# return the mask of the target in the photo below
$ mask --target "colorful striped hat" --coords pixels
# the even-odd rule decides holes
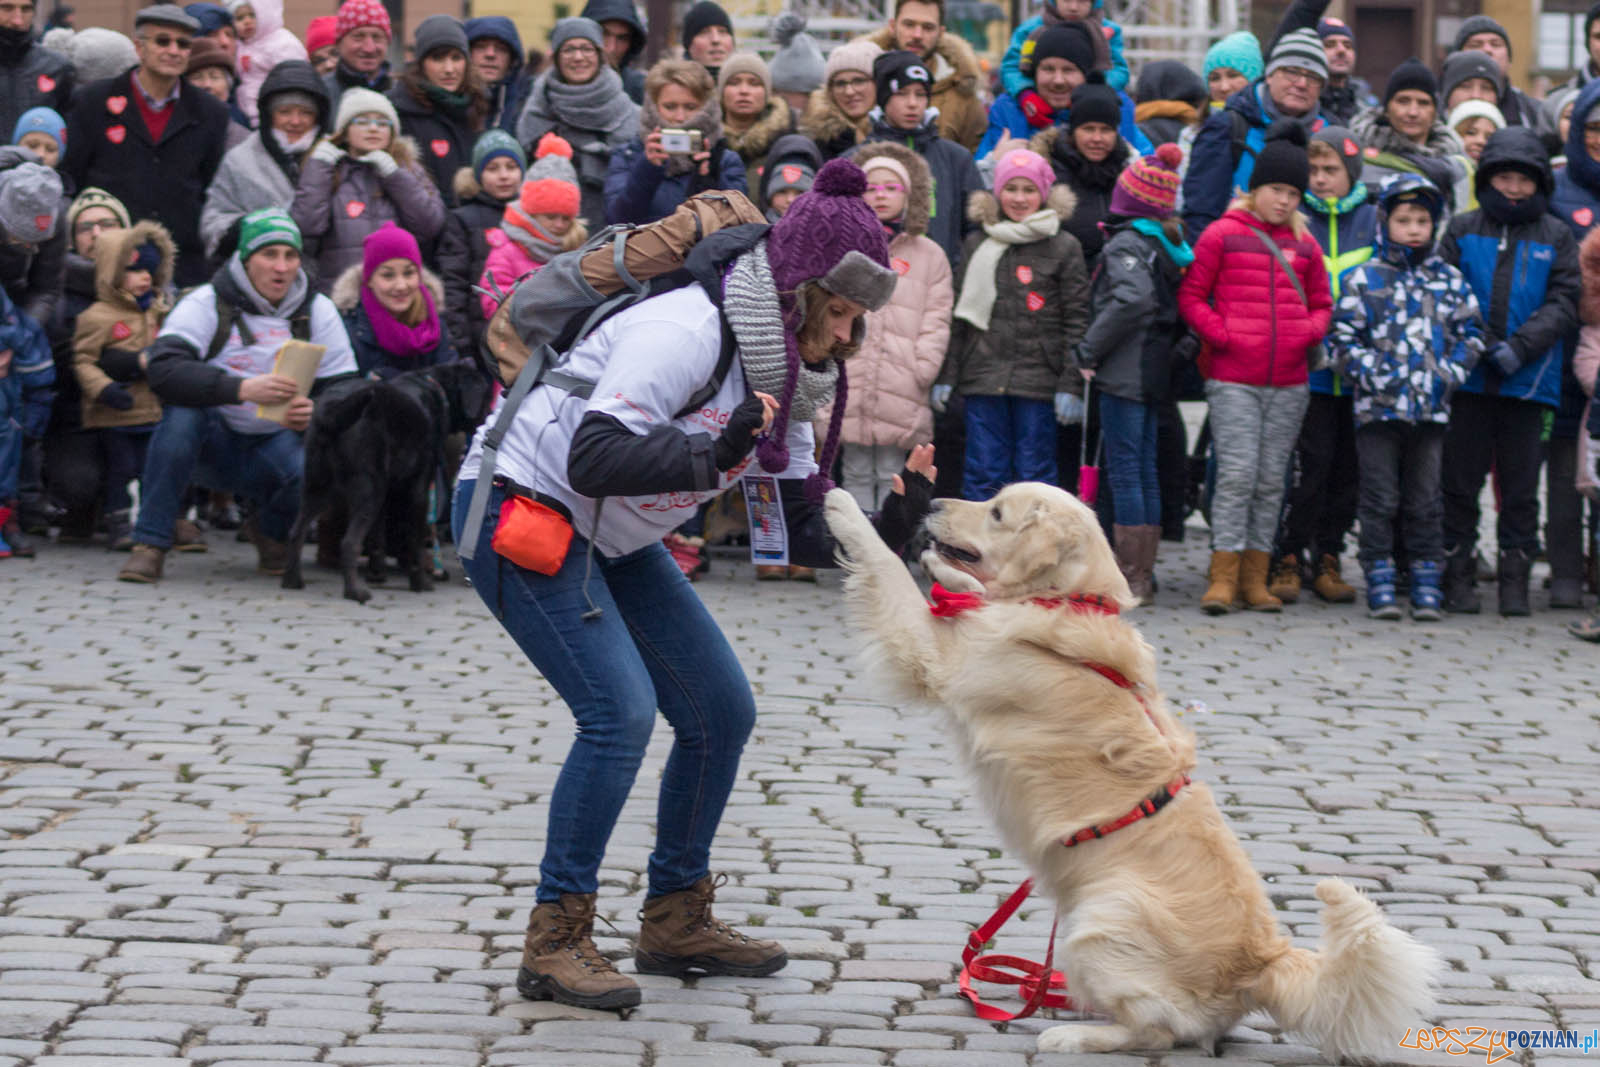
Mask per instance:
[[[1182,161],[1182,151],[1176,143],[1160,145],[1154,154],[1135,160],[1118,176],[1110,202],[1110,213],[1124,216],[1163,219],[1170,217],[1175,210],[1179,181],[1178,169]]]

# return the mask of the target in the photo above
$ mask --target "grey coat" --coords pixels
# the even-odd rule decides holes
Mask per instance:
[[[1158,241],[1124,225],[1114,230],[1103,248],[1089,300],[1095,312],[1075,355],[1078,366],[1095,371],[1095,388],[1106,395],[1147,404],[1166,398],[1174,347],[1185,330],[1177,312],[1176,291],[1182,271],[1162,249]]]
[[[268,151],[262,140],[264,132],[258,130],[237,146],[227,151],[216,174],[207,191],[205,204],[200,217],[200,231],[208,255],[215,255],[221,241],[232,225],[246,214],[267,207],[289,208],[294,198],[294,187],[284,170]]]
[[[314,258],[317,290],[327,293],[344,269],[362,262],[364,239],[390,220],[412,233],[427,256],[445,221],[444,200],[419,164],[416,146],[408,137],[396,138],[389,151],[401,169],[382,179],[374,167],[347,156],[333,165],[308,157],[289,211],[305,238],[307,259]]]

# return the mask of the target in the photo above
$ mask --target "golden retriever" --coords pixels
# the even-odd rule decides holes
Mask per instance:
[[[987,503],[937,500],[925,524],[932,540],[921,564],[944,588],[982,595],[981,608],[936,618],[903,563],[886,547],[848,493],[835,489],[826,497],[826,519],[842,551],[847,605],[884,673],[911,698],[943,706],[1006,844],[1035,872],[1037,886],[1055,899],[1063,932],[1057,958],[1076,1003],[1113,1021],[1058,1025],[1040,1033],[1039,1050],[1077,1053],[1167,1049],[1182,1042],[1214,1050],[1219,1039],[1252,1009],[1265,1009],[1283,1027],[1311,1038],[1328,1055],[1380,1058],[1430,1015],[1440,962],[1436,953],[1386,922],[1376,905],[1344,881],[1328,878],[1317,885],[1324,935],[1319,952],[1296,948],[1280,930],[1273,906],[1205,784],[1191,783],[1154,815],[1070,848],[1060,843],[1081,829],[1109,824],[1195,766],[1195,737],[1170,714],[1158,689],[1153,650],[1119,614],[1032,599],[1087,594],[1126,609],[1136,604],[1091,509],[1060,489],[1035,482],[1008,486]],[[1124,688],[1094,668],[1103,665],[1136,687]]]

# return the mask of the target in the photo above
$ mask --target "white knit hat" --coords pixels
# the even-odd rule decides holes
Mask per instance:
[[[861,38],[837,47],[828,55],[824,69],[823,87],[829,85],[837,74],[847,71],[856,71],[872,78],[874,62],[883,52],[882,48],[868,38]]]
[[[1506,121],[1503,114],[1498,107],[1486,101],[1474,99],[1462,102],[1450,111],[1445,124],[1452,130],[1456,130],[1461,123],[1470,118],[1488,118],[1497,130],[1506,128]]]
[[[396,137],[400,135],[400,121],[394,106],[385,95],[363,88],[349,88],[341,96],[334,126],[334,133],[342,132],[356,116],[368,113],[380,114],[389,119]]]

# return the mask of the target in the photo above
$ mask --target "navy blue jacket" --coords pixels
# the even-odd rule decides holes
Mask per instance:
[[[665,167],[652,164],[645,155],[642,140],[636,139],[614,152],[609,162],[604,191],[607,223],[643,224],[659,220],[672,212],[690,196],[706,190],[729,189],[748,195],[745,166],[739,156],[720,141],[712,149],[713,166],[704,178],[696,171],[669,177]]]
[[[1266,92],[1264,81],[1259,79],[1229,98],[1223,109],[1211,113],[1195,137],[1183,186],[1183,215],[1190,241],[1195,242],[1203,230],[1225,212],[1237,189],[1244,190],[1253,170],[1256,155],[1265,142],[1265,134],[1273,119],[1261,104]],[[1326,123],[1319,114],[1312,127],[1313,131]]]
[[[1525,399],[1554,408],[1560,405],[1562,375],[1573,354],[1567,342],[1576,325],[1581,282],[1576,243],[1567,224],[1547,213],[1528,223],[1506,225],[1495,220],[1481,209],[1453,217],[1438,250],[1443,260],[1459,267],[1473,289],[1485,319],[1485,349],[1509,340],[1521,363],[1516,372],[1506,377],[1489,360],[1480,361],[1461,391]],[[1537,133],[1526,127],[1511,127],[1496,134],[1481,156],[1476,183],[1480,197],[1487,185],[1483,174],[1505,160],[1537,161],[1542,171],[1539,195],[1549,196],[1554,182]]]
[[[512,59],[506,75],[501,81],[487,88],[489,111],[485,123],[485,129],[498,127],[515,136],[515,127],[532,84],[532,78],[525,72],[525,55],[519,33],[510,18],[503,16],[482,16],[465,20],[464,29],[470,45],[479,40],[491,38],[505,44],[511,51]]]
[[[1579,245],[1589,231],[1600,222],[1600,163],[1590,158],[1584,142],[1584,126],[1600,103],[1600,79],[1585,84],[1573,105],[1572,122],[1566,146],[1567,166],[1557,173],[1554,193],[1551,199],[1551,212],[1568,226]],[[1572,372],[1570,359],[1563,374],[1562,397],[1551,434],[1556,439],[1571,439],[1577,436],[1587,401],[1586,395]],[[1568,352],[1576,352],[1576,328],[1567,343]]]

